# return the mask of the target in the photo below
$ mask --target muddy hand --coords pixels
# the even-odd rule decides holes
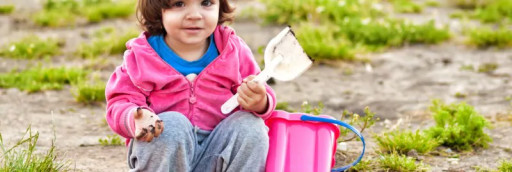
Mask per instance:
[[[164,128],[163,122],[159,118],[157,115],[146,109],[138,108],[137,109],[134,115],[135,127],[136,128],[135,133],[136,139],[140,141],[150,142],[152,141],[154,137],[158,137],[162,132]]]

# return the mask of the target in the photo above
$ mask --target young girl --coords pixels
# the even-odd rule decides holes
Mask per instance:
[[[138,37],[127,42],[127,48],[122,65],[118,66],[110,78],[106,87],[107,105],[107,122],[113,131],[129,140],[128,159],[130,171],[263,171],[268,149],[268,138],[263,119],[267,118],[276,106],[274,92],[268,85],[250,81],[260,70],[249,48],[235,33],[231,28],[221,25],[227,21],[232,21],[231,14],[234,10],[226,0],[139,0],[137,9],[139,21],[145,31]],[[238,91],[240,108],[227,115],[221,114],[220,106]]]

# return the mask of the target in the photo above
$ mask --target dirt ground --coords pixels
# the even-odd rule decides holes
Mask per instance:
[[[433,121],[427,111],[431,99],[439,99],[449,102],[464,101],[472,105],[493,124],[493,128],[486,131],[494,140],[488,149],[480,150],[470,153],[461,153],[459,159],[451,160],[445,156],[421,156],[425,163],[431,166],[431,171],[475,171],[474,166],[495,168],[499,160],[512,158],[512,136],[512,121],[499,121],[511,115],[512,107],[511,102],[505,98],[512,95],[512,50],[476,49],[462,45],[459,37],[438,45],[413,45],[365,55],[372,62],[366,63],[360,62],[350,63],[338,62],[331,64],[316,64],[297,79],[289,82],[277,82],[272,86],[278,96],[278,102],[288,102],[293,108],[298,109],[304,100],[315,104],[322,101],[325,105],[324,113],[338,118],[344,108],[361,114],[367,105],[382,119],[365,134],[368,141],[366,158],[379,158],[375,153],[377,147],[370,135],[394,128],[423,129],[433,125]],[[105,104],[93,105],[81,105],[74,100],[68,86],[62,90],[41,92],[29,94],[15,89],[0,88],[0,134],[11,144],[21,137],[28,126],[40,133],[39,149],[45,151],[51,144],[52,138],[56,137],[56,145],[61,159],[67,159],[75,171],[127,171],[125,146],[100,146],[98,140],[112,133],[104,122]],[[55,29],[39,28],[22,19],[25,13],[39,8],[38,1],[30,0],[17,1],[8,0],[0,4],[13,3],[23,7],[16,14],[0,16],[0,46],[32,34],[44,37],[62,38],[66,40],[65,53],[50,60],[40,60],[45,66],[80,66],[88,63],[76,58],[71,58],[73,52],[81,42],[90,38],[82,36],[89,34],[102,27],[109,26],[123,30],[136,27],[134,18],[110,20],[95,25],[80,25],[75,28]],[[244,39],[255,52],[283,28],[282,26],[261,26],[255,20],[236,20],[233,25],[238,35]],[[442,7],[428,9],[421,15],[404,15],[403,17],[423,20],[435,18],[446,24],[451,24],[451,29],[457,33],[462,26],[456,21],[446,17],[452,9]],[[0,57],[0,72],[7,72],[15,68],[25,68],[38,62],[22,60],[16,60]],[[111,72],[123,60],[121,55],[107,57],[107,63],[96,72],[106,81]],[[461,66],[472,65],[476,68],[483,63],[495,63],[499,65],[498,70],[488,73],[460,70]],[[360,142],[349,142],[349,159],[354,158],[361,148]],[[254,5],[254,1],[239,1],[238,10]],[[344,165],[344,157],[338,157],[337,166]],[[456,93],[466,93],[466,98],[455,98]],[[440,148],[440,152],[448,150]],[[262,56],[256,53],[257,58]]]

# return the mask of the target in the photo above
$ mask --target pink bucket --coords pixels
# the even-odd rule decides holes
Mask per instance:
[[[339,135],[340,129],[334,124],[337,124],[348,128],[355,132],[360,137],[364,144],[364,139],[360,133],[353,127],[345,123],[336,120],[332,117],[326,115],[312,116],[299,113],[290,113],[278,110],[272,113],[272,116],[264,122],[269,128],[269,150],[266,165],[266,172],[323,172],[330,171],[335,162],[336,141]],[[365,149],[363,145],[363,151],[359,158],[352,164],[336,169],[332,169],[332,171],[343,171],[358,163],[364,154]]]

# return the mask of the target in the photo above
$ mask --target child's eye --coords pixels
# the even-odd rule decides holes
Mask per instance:
[[[212,5],[212,1],[210,0],[205,0],[201,2],[201,5],[206,6],[211,6]]]
[[[184,2],[180,1],[179,1],[175,3],[171,6],[176,7],[183,7],[184,6]]]

